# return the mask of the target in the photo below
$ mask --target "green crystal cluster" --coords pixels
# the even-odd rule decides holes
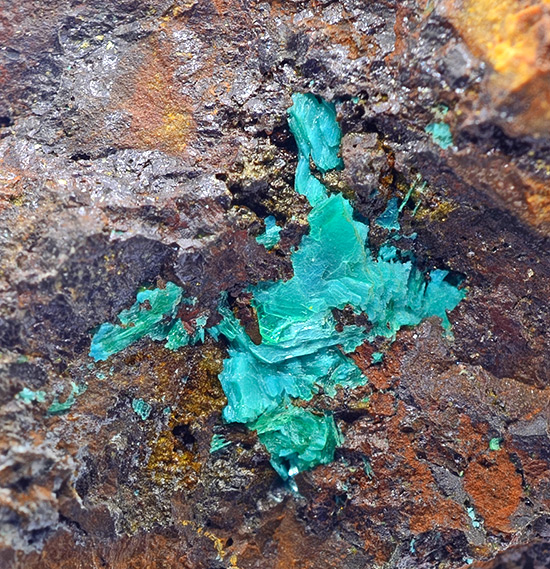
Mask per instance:
[[[283,478],[316,465],[332,461],[335,447],[340,439],[333,417],[329,414],[313,412],[295,404],[310,401],[315,393],[321,390],[330,396],[335,396],[337,385],[351,387],[363,384],[366,380],[352,360],[346,357],[337,346],[342,343],[350,352],[361,342],[360,329],[354,327],[341,334],[324,325],[322,329],[314,328],[301,334],[300,338],[284,342],[267,343],[264,336],[261,345],[254,344],[229,308],[223,305],[219,309],[223,319],[221,323],[209,331],[216,339],[221,333],[229,342],[228,356],[219,380],[229,401],[223,412],[225,421],[244,423],[251,429],[256,430],[260,440],[271,454],[272,465]]]
[[[64,401],[60,401],[58,397],[54,397],[52,402],[47,409],[46,413],[50,416],[63,414],[69,411],[76,402],[76,398],[83,394],[87,389],[87,384],[81,384],[79,385],[74,382],[71,382],[71,391]],[[25,387],[15,396],[26,404],[30,404],[34,402],[41,403],[45,403],[47,395],[46,392],[41,390],[35,391]]]
[[[118,316],[121,325],[114,325],[110,323],[103,323],[93,337],[90,351],[90,355],[96,361],[104,360],[146,336],[154,340],[166,341],[166,347],[175,350],[183,346],[196,343],[204,340],[206,317],[200,317],[196,319],[196,332],[191,336],[179,318],[175,318],[182,304],[192,304],[193,300],[186,298],[183,294],[183,289],[169,281],[164,289],[143,290],[138,292],[136,302],[130,309],[122,311]]]
[[[46,398],[46,392],[41,390],[35,391],[25,387],[15,396],[19,399],[22,400],[25,404],[29,404],[36,401],[40,403],[45,402]]]
[[[271,463],[277,471],[284,479],[291,477],[316,465],[333,461],[334,449],[344,441],[336,427],[332,416],[325,414],[314,414],[287,402],[284,406],[278,408],[274,411],[264,414],[255,422],[253,427],[257,432],[260,440],[271,455]]]
[[[207,331],[216,339],[222,334],[228,342],[228,356],[219,379],[229,402],[222,413],[226,421],[243,423],[255,430],[271,456],[272,465],[284,479],[317,465],[332,461],[341,437],[331,413],[314,406],[314,395],[321,392],[333,398],[338,387],[353,388],[368,381],[352,360],[346,356],[361,344],[381,336],[392,340],[401,326],[415,326],[428,316],[440,316],[445,329],[451,328],[446,312],[454,308],[466,293],[445,281],[447,271],[435,270],[427,278],[393,246],[383,246],[375,257],[367,246],[368,226],[356,219],[350,202],[341,195],[329,195],[318,175],[344,166],[339,155],[341,135],[334,105],[309,94],[295,94],[289,113],[289,125],[298,145],[299,157],[295,180],[295,191],[306,196],[313,207],[308,218],[310,230],[292,256],[294,275],[289,281],[264,282],[250,288],[263,342],[258,345],[251,340],[222,297],[219,309],[222,321]],[[94,336],[90,353],[96,360],[104,359],[144,336],[166,341],[169,349],[204,339],[204,323],[191,339],[176,316],[178,306],[183,300],[183,291],[171,282],[165,288],[139,292],[136,304],[119,315],[121,326],[104,324]],[[368,331],[356,325],[338,326],[332,311],[349,306],[358,314],[366,314],[371,325]],[[397,231],[399,209],[396,201],[388,215],[390,228]],[[275,224],[266,220],[266,239]]]
[[[295,176],[295,188],[297,192],[307,197],[310,203],[314,206],[326,198],[327,192],[325,187],[321,182],[312,172],[310,166],[310,159],[321,174],[336,169],[342,169],[344,165],[339,153],[341,138],[341,131],[336,118],[336,112],[334,104],[319,99],[312,94],[294,94],[293,99],[293,105],[288,111],[288,122],[298,147],[298,163]]]
[[[216,453],[218,451],[223,449],[231,444],[231,442],[226,440],[223,436],[224,435],[214,434],[211,440],[210,450],[210,454]]]
[[[223,312],[224,319],[216,331],[229,339],[230,349],[220,379],[229,401],[223,415],[227,421],[244,423],[257,431],[260,439],[271,453],[273,466],[283,477],[332,460],[340,436],[330,414],[309,409],[304,406],[319,390],[334,397],[337,386],[354,387],[367,381],[350,358],[345,356],[363,342],[381,336],[393,339],[400,327],[416,325],[429,316],[440,316],[446,329],[450,327],[446,312],[455,307],[465,293],[444,281],[447,271],[432,271],[429,282],[409,261],[401,262],[395,247],[383,247],[378,257],[374,257],[367,245],[368,226],[354,219],[352,205],[341,195],[328,195],[325,186],[312,174],[310,162],[322,173],[343,166],[338,154],[341,135],[334,106],[311,95],[296,94],[289,114],[289,125],[296,139],[300,153],[295,182],[296,191],[307,196],[313,207],[308,218],[310,230],[292,256],[294,275],[289,281],[266,282],[250,288],[262,338],[261,345],[255,345],[229,310]],[[365,312],[372,326],[369,332],[353,324],[338,331],[332,309],[342,309],[350,304],[357,314]]]
[[[131,405],[133,410],[142,420],[146,420],[149,416],[152,410],[152,406],[148,403],[142,399],[138,398],[133,398]]]

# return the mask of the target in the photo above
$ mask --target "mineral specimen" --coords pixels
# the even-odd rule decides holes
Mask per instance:
[[[223,436],[215,433],[212,437],[210,445],[210,453],[214,453],[230,445],[232,443],[226,440]]]
[[[0,532],[0,567],[8,569],[148,568],[377,569],[548,568],[550,346],[550,187],[548,46],[549,0],[351,0],[279,2],[137,0],[39,1],[0,0]],[[373,262],[411,263],[428,284],[435,269],[450,270],[443,281],[467,287],[468,295],[449,316],[453,335],[442,333],[438,316],[400,329],[395,336],[368,338],[373,323],[352,304],[329,312],[341,337],[356,325],[367,339],[350,354],[337,347],[290,359],[307,362],[297,371],[318,376],[313,359],[326,352],[343,371],[301,397],[283,396],[280,410],[265,411],[273,430],[263,434],[268,451],[247,424],[220,424],[227,401],[218,377],[239,347],[219,333],[217,342],[206,329],[220,325],[220,291],[228,291],[223,306],[255,346],[264,346],[253,288],[293,278],[292,254],[300,251],[312,206],[293,186],[299,154],[304,178],[323,197],[342,195],[352,206],[352,219],[369,226],[368,245]],[[140,289],[165,291],[167,281],[182,289],[182,302],[153,328],[173,320],[173,340],[151,341],[148,334],[102,361],[89,358],[90,337],[104,321],[130,333],[116,315],[133,305]],[[300,104],[338,116],[341,132],[340,165],[323,173],[306,146],[301,153],[285,119],[294,93],[310,93]],[[292,413],[297,406],[311,413],[312,425],[328,442],[339,433],[334,460],[282,480],[268,460],[293,475],[305,459],[322,462],[322,440],[299,442],[295,428],[311,428]],[[282,239],[270,251],[255,239],[268,216],[274,216]],[[424,127],[443,122],[449,126],[453,145],[442,150]],[[375,222],[396,198],[398,230],[381,227]],[[47,413],[54,400],[66,405],[73,384],[89,388],[60,414]],[[337,387],[351,366],[356,366],[358,387]],[[137,397],[153,407],[144,421],[130,405]],[[285,458],[285,435],[297,450],[295,470]],[[224,436],[232,444],[210,454],[213,435]],[[262,366],[260,376],[287,363]],[[290,377],[283,387],[297,390]]]
[[[396,197],[392,197],[388,202],[387,206],[383,213],[376,219],[375,223],[379,226],[385,229],[392,231],[397,231],[401,228],[398,220],[399,212],[398,200]]]
[[[243,423],[255,431],[270,453],[273,466],[283,478],[332,460],[340,437],[332,415],[307,409],[298,403],[310,401],[320,390],[334,398],[337,387],[357,387],[367,380],[353,361],[343,354],[352,352],[362,343],[380,336],[392,339],[401,327],[416,325],[429,316],[439,316],[447,330],[450,326],[446,311],[453,309],[466,293],[445,281],[446,270],[431,271],[429,283],[410,261],[401,261],[396,247],[385,246],[375,258],[367,245],[368,226],[354,219],[351,203],[341,195],[328,195],[325,187],[310,171],[310,161],[323,173],[344,166],[339,158],[340,132],[334,105],[309,94],[296,94],[289,112],[289,124],[299,147],[299,160],[296,173],[296,191],[307,196],[313,207],[308,217],[310,230],[292,256],[294,275],[289,281],[266,282],[250,287],[262,341],[259,346],[253,342],[231,310],[222,303],[219,310],[224,320],[209,331],[216,338],[221,334],[229,341],[229,357],[219,378],[229,402],[223,412],[225,421]],[[176,349],[190,341],[180,321],[174,317],[182,297],[182,289],[169,281],[165,290],[141,291],[134,306],[118,315],[123,327],[104,324],[94,336],[90,353],[96,360],[103,359],[146,335],[155,340],[167,340],[167,348]],[[368,332],[356,325],[349,325],[338,331],[332,310],[351,306],[356,313],[366,313],[371,326]],[[399,210],[395,201],[393,217],[397,218]]]
[[[319,464],[331,461],[339,438],[332,418],[327,415],[318,416],[300,406],[294,406],[290,399],[309,401],[320,388],[334,397],[336,387],[355,387],[366,381],[355,365],[341,353],[350,353],[363,342],[381,336],[392,338],[401,327],[417,325],[424,318],[435,315],[440,317],[445,328],[451,327],[446,312],[453,309],[466,293],[446,282],[447,271],[432,271],[429,283],[410,261],[401,262],[394,248],[374,258],[367,244],[368,226],[354,219],[352,205],[341,195],[328,195],[325,187],[310,171],[310,160],[322,172],[344,167],[339,156],[340,131],[334,106],[310,94],[295,94],[289,113],[289,124],[299,148],[299,160],[296,173],[296,191],[307,196],[313,208],[308,217],[310,230],[292,256],[294,276],[287,281],[261,283],[250,288],[258,317],[262,343],[257,347],[227,310],[218,329],[230,342],[229,357],[219,378],[229,401],[223,415],[227,421],[246,423],[255,430],[272,455],[272,463],[283,478]],[[350,305],[358,313],[366,313],[371,325],[369,333],[356,325],[347,325],[338,333],[332,311]],[[284,445],[275,445],[274,441],[286,440]]]
[[[26,403],[31,403],[35,401],[38,402],[44,402],[47,394],[43,391],[34,391],[26,387],[17,394],[17,397]]]
[[[182,298],[182,289],[170,281],[165,289],[143,290],[138,293],[136,303],[129,309],[121,312],[118,317],[121,322],[121,326],[108,323],[104,323],[94,335],[89,353],[96,361],[105,360],[111,355],[118,352],[146,335],[157,340],[173,339],[177,335],[178,341],[186,344],[186,337],[180,323],[174,320],[178,306]],[[170,321],[166,326],[166,317]]]
[[[62,414],[68,412],[75,403],[77,397],[84,393],[87,389],[87,384],[78,385],[72,381],[71,386],[71,391],[67,398],[62,402],[56,397],[47,410],[47,415],[57,415]]]

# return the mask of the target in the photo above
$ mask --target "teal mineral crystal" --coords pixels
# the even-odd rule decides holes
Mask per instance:
[[[87,389],[87,385],[85,384],[78,385],[71,381],[71,391],[67,398],[62,402],[56,397],[50,406],[48,407],[47,412],[48,415],[60,415],[65,413],[69,411],[75,403],[77,397],[84,393]]]
[[[298,163],[295,178],[295,188],[297,192],[308,197],[310,203],[314,205],[326,197],[326,188],[312,173],[310,169],[310,158],[318,170],[323,174],[331,170],[343,168],[343,162],[339,155],[341,136],[341,130],[336,118],[336,112],[334,104],[320,99],[312,94],[294,94],[293,99],[293,105],[289,110],[289,126],[295,138],[298,148]]]
[[[204,328],[206,324],[206,317],[200,315],[196,320],[195,333],[191,336],[185,328],[181,320],[175,317],[181,304],[193,304],[193,300],[183,296],[183,289],[169,281],[164,289],[143,290],[138,292],[136,302],[130,309],[122,311],[118,316],[121,325],[114,325],[110,323],[103,323],[93,337],[89,355],[96,361],[104,360],[146,336],[154,340],[165,340],[167,349],[176,350],[190,343],[194,344],[204,340]]]
[[[46,394],[44,391],[34,391],[26,387],[25,387],[15,396],[24,402],[24,403],[29,404],[35,401],[38,402],[45,402]]]
[[[229,342],[229,358],[225,360],[220,380],[229,401],[223,412],[224,419],[229,422],[251,423],[267,412],[274,412],[281,407],[282,402],[290,399],[311,400],[314,394],[321,390],[331,396],[336,395],[336,386],[355,387],[364,383],[365,379],[353,361],[346,357],[337,346],[343,344],[348,351],[353,351],[362,340],[361,328],[350,327],[342,334],[327,326],[313,330],[309,338],[305,336],[295,341],[272,344],[265,342],[257,346],[253,343],[239,322],[228,308],[221,306],[220,311],[224,317],[221,323],[210,331],[215,338],[222,333]],[[301,414],[309,412],[300,409]]]
[[[138,398],[134,398],[131,405],[133,410],[142,420],[146,420],[149,416],[152,410],[152,406],[148,403],[142,399]]]
[[[265,218],[265,232],[261,234],[256,237],[256,241],[260,244],[265,246],[269,250],[279,243],[280,239],[280,235],[279,234],[283,229],[276,224],[275,216],[269,216]]]
[[[381,364],[384,359],[384,354],[381,352],[374,352],[371,357],[372,364]]]
[[[378,336],[393,338],[400,327],[417,325],[424,318],[435,315],[441,318],[445,327],[451,327],[445,311],[454,308],[464,293],[445,281],[446,271],[437,270],[432,272],[429,281],[414,267],[411,261],[399,262],[395,248],[383,248],[376,259],[366,245],[368,226],[354,219],[351,204],[342,195],[331,195],[315,206],[309,215],[310,233],[303,238],[301,246],[292,256],[295,277],[285,282],[262,283],[252,288],[263,342],[269,345],[281,345],[290,350],[302,349],[302,344],[314,342],[318,348],[341,343],[346,351],[352,350],[366,338],[370,340]],[[366,313],[373,327],[365,338],[362,329],[347,327],[343,333],[336,333],[331,309],[341,309],[350,304],[358,312]]]
[[[399,209],[398,202],[397,198],[393,197],[389,201],[385,210],[375,221],[378,226],[391,231],[398,231],[400,228],[400,224],[398,220],[400,210]]]
[[[433,141],[437,144],[443,149],[446,149],[453,144],[453,141],[451,131],[449,125],[443,122],[437,123],[432,123],[428,125],[425,129],[427,133],[431,134]]]
[[[280,476],[285,479],[318,464],[328,463],[333,460],[335,447],[342,443],[342,438],[331,415],[322,413],[316,414],[285,401],[274,411],[263,414],[249,427],[257,431],[260,440],[271,455],[271,463]]]
[[[215,434],[212,437],[210,447],[210,454],[216,453],[218,451],[230,445],[232,443],[226,440],[223,435]]]
[[[153,339],[172,341],[171,333],[175,336],[174,343],[182,343],[185,330],[173,324],[173,320],[182,297],[182,289],[173,283],[167,283],[165,289],[144,290],[138,293],[136,302],[130,309],[122,311],[118,317],[121,325],[114,325],[110,323],[104,323],[93,337],[90,354],[96,361],[103,360],[127,347],[147,335]],[[170,324],[166,324],[165,318],[170,318]]]

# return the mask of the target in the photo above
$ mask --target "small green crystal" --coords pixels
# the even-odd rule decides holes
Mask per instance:
[[[378,364],[382,362],[384,358],[384,353],[380,352],[374,352],[371,357],[372,359],[372,363],[374,364]]]
[[[249,428],[256,429],[260,440],[271,455],[271,464],[283,479],[293,476],[318,464],[326,464],[334,460],[334,451],[337,446],[342,443],[342,438],[331,415],[323,414],[316,414],[285,401],[274,410],[259,417]]]
[[[432,135],[432,140],[443,149],[446,149],[453,144],[452,134],[450,128],[448,124],[443,122],[437,123],[432,123],[425,127],[425,131]]]
[[[35,401],[38,402],[45,402],[46,393],[43,391],[34,391],[26,387],[25,386],[16,396],[16,398],[21,399],[24,403],[29,404]]]
[[[398,200],[395,196],[389,200],[389,201],[385,210],[375,221],[378,226],[391,231],[397,231],[400,229],[400,225],[398,219],[400,209],[398,205]]]
[[[144,399],[134,398],[131,405],[133,410],[142,420],[146,420],[149,416],[152,410],[152,406],[143,400]]]
[[[57,396],[47,410],[47,415],[58,415],[63,414],[69,411],[76,401],[76,397],[80,396],[83,393],[87,390],[87,384],[78,385],[71,381],[71,392],[64,402],[60,402]]]
[[[181,320],[178,319],[173,322],[173,324],[166,338],[166,342],[165,346],[169,349],[174,351],[180,348],[189,344],[190,340],[190,336],[183,324]]]
[[[260,244],[265,246],[265,248],[269,250],[279,243],[280,239],[280,235],[279,234],[283,229],[276,224],[275,216],[269,216],[264,219],[265,225],[265,232],[261,234],[256,237],[256,241]]]
[[[137,294],[137,302],[129,309],[123,311],[118,315],[121,325],[114,325],[110,323],[103,324],[93,337],[90,354],[96,361],[105,360],[110,356],[124,349],[141,338],[148,336],[154,339],[166,339],[170,333],[172,326],[165,324],[165,318],[173,319],[182,297],[182,289],[173,283],[168,282],[165,289],[143,290]]]
[[[470,518],[472,522],[472,526],[475,528],[479,528],[481,524],[476,515],[475,511],[473,507],[467,507],[467,513]]]
[[[184,297],[182,288],[169,281],[164,289],[143,290],[137,293],[136,303],[127,310],[122,311],[118,317],[121,325],[114,325],[110,323],[103,323],[93,337],[89,355],[96,361],[104,360],[146,336],[154,340],[166,340],[166,347],[171,350],[176,350],[186,345],[204,341],[205,327],[207,318],[203,315],[195,319],[195,332],[191,337],[180,319],[175,317],[181,305],[193,305],[197,300]]]
[[[370,462],[367,458],[363,458],[364,470],[365,474],[367,475],[370,480],[374,477],[374,472],[372,468],[372,466]]]
[[[441,103],[432,108],[434,115],[434,117],[439,120],[443,119],[447,115],[449,111],[449,107],[446,105],[442,103]]]
[[[195,326],[196,330],[194,334],[191,339],[192,344],[200,343],[204,342],[205,338],[205,328],[208,318],[205,314],[196,318],[195,322]]]
[[[502,441],[502,439],[498,437],[494,438],[492,438],[489,442],[489,449],[492,451],[497,451],[501,449]]]
[[[214,434],[211,440],[210,451],[210,455],[230,445],[232,443],[226,440],[223,436],[218,434]]]

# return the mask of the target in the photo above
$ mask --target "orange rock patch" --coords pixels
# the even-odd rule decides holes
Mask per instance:
[[[514,531],[510,519],[519,506],[523,494],[522,485],[522,478],[511,461],[508,453],[501,451],[491,455],[482,457],[470,464],[465,473],[464,480],[464,487],[473,499],[475,508],[484,519],[486,528],[506,533]]]
[[[136,148],[143,149],[155,149],[178,155],[183,153],[194,130],[194,124],[189,101],[179,91],[178,86],[174,79],[172,67],[163,56],[160,47],[153,42],[153,51],[138,70],[133,80],[133,94],[123,105],[131,117],[130,130],[124,138],[125,142]]]

